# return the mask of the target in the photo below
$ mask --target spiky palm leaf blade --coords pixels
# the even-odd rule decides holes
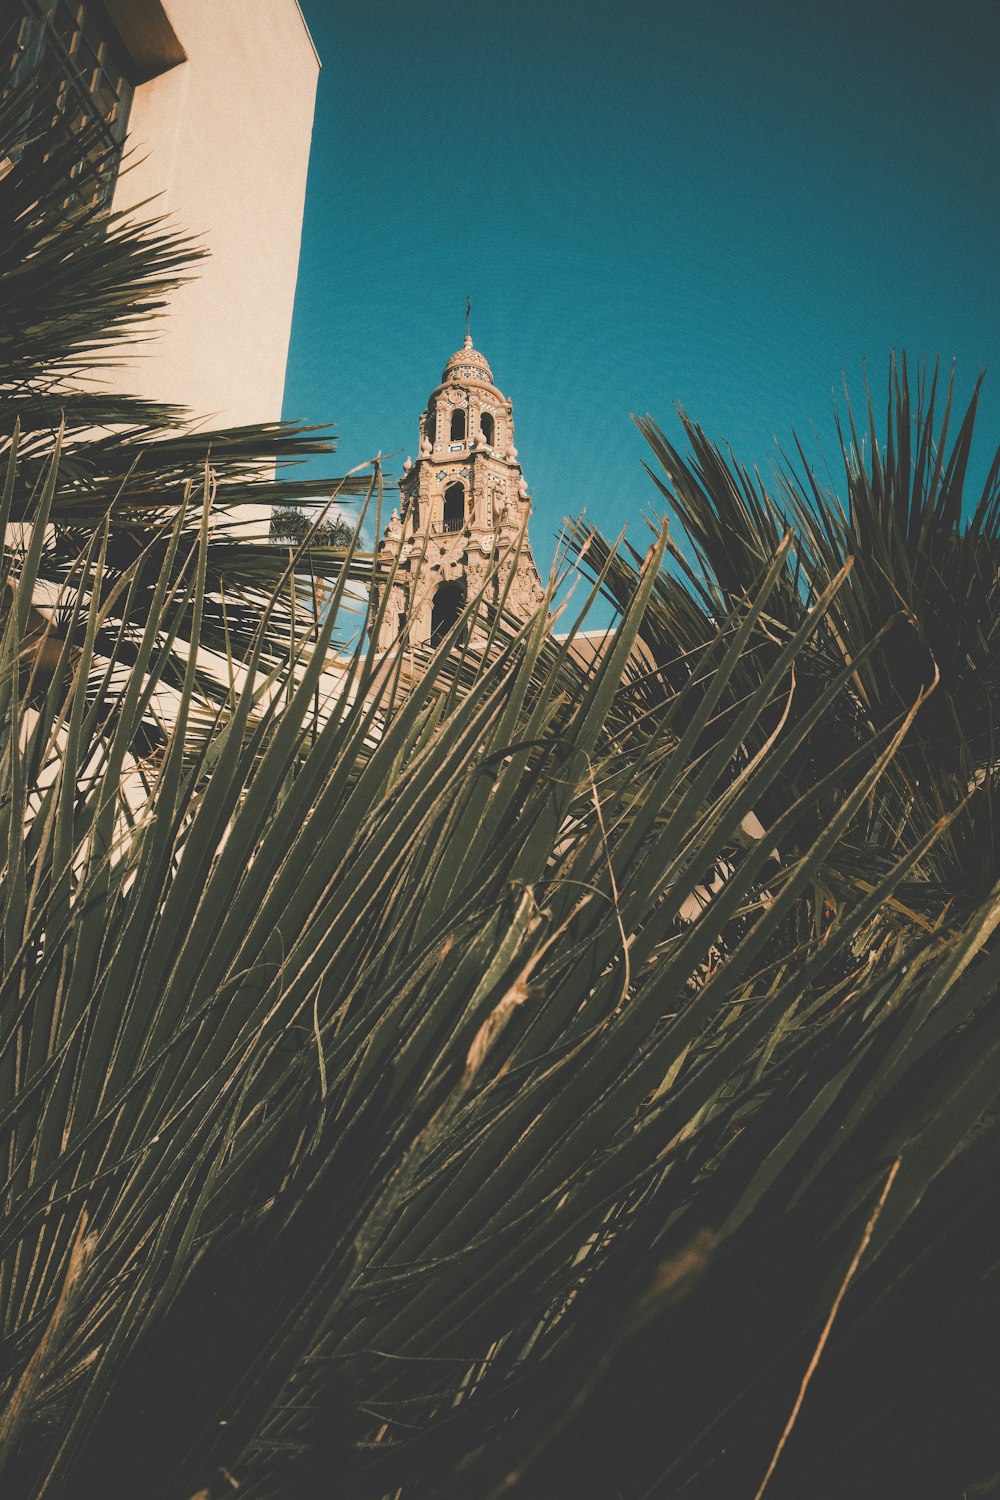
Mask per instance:
[[[406,686],[362,642],[315,728],[309,714],[325,669],[325,640],[289,695],[259,694],[255,669],[192,768],[177,737],[156,772],[149,807],[125,815],[120,778],[155,651],[129,676],[110,742],[79,696],[52,694],[25,742],[7,741],[8,829],[27,818],[22,854],[11,841],[4,889],[9,981],[6,1254],[11,1481],[26,1494],[47,1493],[187,1496],[224,1468],[253,1496],[319,1495],[332,1467],[353,1494],[482,1492],[508,1472],[542,1492],[575,1465],[559,1438],[592,1385],[571,1375],[621,1349],[620,1381],[638,1344],[670,1350],[654,1388],[670,1391],[671,1360],[691,1372],[725,1309],[744,1329],[727,1377],[756,1393],[772,1423],[891,1152],[917,1158],[892,1190],[913,1206],[946,1166],[988,1097],[983,1065],[989,979],[976,955],[989,931],[978,929],[869,956],[886,901],[927,849],[917,846],[809,941],[788,944],[788,920],[901,751],[903,725],[857,752],[837,819],[801,857],[773,865],[814,800],[788,810],[688,925],[675,918],[811,734],[819,732],[864,659],[845,665],[813,717],[777,734],[769,754],[733,775],[732,758],[838,601],[841,577],[720,729],[718,715],[785,567],[787,546],[656,719],[644,712],[623,751],[619,724],[635,691],[623,675],[661,572],[662,543],[644,567],[614,649],[568,691],[568,653],[552,650],[544,617],[519,628],[493,621],[484,655],[466,619]],[[661,1468],[669,1485],[720,1408],[711,1360],[676,1439],[623,1448],[586,1405],[629,1492]],[[643,1288],[708,1226],[720,1236],[700,1294],[693,1285],[667,1336]],[[926,1113],[911,1076],[941,1060],[962,1110]],[[731,1441],[751,1471],[767,1424],[737,1406]],[[194,599],[203,598],[209,530],[204,521]],[[43,770],[57,722],[66,725],[57,768]],[[747,1256],[761,1270],[745,1307]],[[771,1342],[753,1343],[769,1308]]]
[[[788,797],[889,724],[918,690],[938,678],[940,683],[870,809],[870,820],[858,847],[837,851],[841,867],[849,860],[861,874],[872,859],[890,862],[900,841],[913,841],[963,801],[968,807],[950,823],[918,875],[932,921],[939,902],[954,898],[965,912],[988,893],[1000,874],[993,811],[997,771],[993,708],[1000,685],[1000,458],[994,456],[979,494],[968,501],[965,491],[979,392],[978,385],[949,448],[950,387],[939,418],[936,375],[920,375],[914,404],[905,358],[890,368],[888,416],[880,433],[870,401],[863,435],[849,410],[843,443],[844,497],[819,487],[801,451],[798,466],[786,461],[771,483],[745,470],[682,414],[691,455],[683,455],[649,419],[639,422],[663,471],[655,480],[694,552],[674,547],[674,565],[660,581],[644,627],[644,644],[674,684],[684,680],[690,656],[710,637],[716,619],[752,580],[777,535],[791,527],[795,543],[754,647],[766,660],[847,562],[852,574],[827,622],[797,664],[796,690],[789,709],[793,723],[844,661],[880,632],[880,643],[820,738],[807,745],[761,813],[771,817]],[[604,587],[611,598],[627,598],[635,571],[622,556],[612,562]],[[604,553],[581,532],[573,545],[588,548],[587,566],[600,566]],[[750,745],[764,743],[772,723],[764,719]],[[832,900],[840,889],[836,868],[829,873]]]
[[[106,596],[118,605],[102,624],[101,649],[109,632],[124,631],[134,648],[140,638],[158,567],[169,554],[183,570],[198,542],[197,504],[206,463],[210,464],[214,517],[207,567],[201,645],[218,656],[246,652],[264,604],[279,581],[288,593],[288,553],[269,546],[265,523],[246,520],[272,504],[365,496],[372,488],[372,475],[359,473],[340,479],[298,476],[303,462],[332,450],[329,432],[289,422],[273,422],[211,431],[198,428],[180,408],[108,393],[101,376],[129,353],[137,337],[148,337],[178,283],[196,274],[202,252],[192,239],[160,219],[109,212],[67,189],[74,172],[87,161],[95,142],[54,122],[38,79],[15,78],[0,101],[0,156],[8,165],[0,180],[0,462],[17,449],[7,521],[32,525],[58,436],[61,454],[38,574],[42,608],[72,576],[93,529],[109,518],[113,523],[103,571]],[[271,612],[274,627],[264,650],[275,661],[285,652],[293,617],[286,602]],[[176,685],[184,678],[184,652],[191,645],[190,620],[180,620],[173,674]],[[217,704],[221,693],[206,656],[198,691]],[[171,553],[168,540],[175,515],[186,511],[181,545]],[[316,546],[314,564],[333,566],[344,549]],[[129,573],[138,558],[144,559],[140,575]]]
[[[61,469],[39,467],[35,523],[12,569],[0,667],[0,810],[3,814],[0,1145],[5,1161],[1,1455],[13,1494],[186,1499],[203,1486],[276,1500],[350,1494],[589,1493],[751,1493],[785,1424],[799,1379],[878,1194],[890,1190],[839,1317],[845,1334],[833,1385],[815,1408],[814,1449],[783,1457],[792,1492],[867,1493],[886,1471],[958,1491],[997,1467],[993,1425],[972,1409],[960,1434],[928,1401],[908,1459],[879,1372],[919,1395],[907,1348],[928,1349],[928,1291],[960,1319],[960,1346],[930,1367],[938,1386],[986,1343],[995,1301],[945,1277],[957,1247],[967,1278],[993,1270],[991,1240],[975,1235],[994,1203],[996,900],[950,908],[927,874],[962,810],[885,831],[903,804],[898,771],[921,723],[927,692],[857,719],[858,695],[896,622],[877,617],[871,638],[837,634],[853,575],[831,554],[803,609],[789,543],[741,521],[745,557],[722,589],[689,575],[679,651],[661,537],[637,568],[593,538],[624,619],[607,653],[585,668],[549,639],[544,613],[522,625],[476,601],[415,675],[362,641],[332,674],[327,650],[337,605],[371,558],[344,558],[325,625],[281,615],[284,597],[259,578],[261,610],[229,653],[220,713],[194,735],[200,662],[174,642],[202,639],[212,599],[213,535],[210,474],[196,487],[197,533],[175,508],[137,637],[106,629],[120,598],[145,575],[147,548],[113,560],[118,511],[95,511],[62,569],[67,629],[43,681],[32,613]],[[137,761],[139,728],[163,690],[173,703],[162,754]],[[843,1442],[859,1379],[871,1428]],[[18,495],[14,458],[6,465],[5,521]],[[269,668],[277,620],[290,637]],[[737,487],[754,525],[773,526]],[[820,894],[850,860],[832,902]],[[308,574],[307,544],[290,569]]]

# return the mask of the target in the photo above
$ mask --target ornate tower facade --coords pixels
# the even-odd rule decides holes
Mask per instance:
[[[435,644],[453,624],[466,601],[480,592],[491,564],[499,564],[494,589],[498,598],[513,570],[505,607],[525,617],[540,604],[544,593],[526,537],[517,559],[507,556],[530,512],[531,502],[514,443],[512,403],[496,388],[489,365],[467,332],[463,348],[451,356],[421,418],[417,462],[407,458],[400,486],[400,510],[394,513],[379,546],[386,558],[399,554],[399,565],[377,644],[387,650],[402,635],[410,646]]]

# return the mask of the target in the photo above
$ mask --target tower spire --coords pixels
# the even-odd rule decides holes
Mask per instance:
[[[387,529],[379,547],[395,565],[389,599],[381,614],[378,649],[389,650],[402,636],[411,648],[437,644],[458,617],[465,603],[487,590],[488,602],[526,619],[541,602],[544,594],[526,535],[519,545],[532,505],[514,445],[513,405],[497,388],[487,359],[471,345],[471,297],[466,297],[466,345],[450,357],[420,419],[419,455],[407,466],[400,481],[400,508]]]

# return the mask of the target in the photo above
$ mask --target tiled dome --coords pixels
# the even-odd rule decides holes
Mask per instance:
[[[442,382],[454,381],[459,382],[470,379],[492,384],[493,380],[492,372],[484,356],[473,347],[471,335],[466,334],[463,348],[452,355],[446,365],[442,375]]]

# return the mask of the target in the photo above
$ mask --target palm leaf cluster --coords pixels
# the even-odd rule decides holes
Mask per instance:
[[[116,498],[68,526],[69,496],[100,491],[88,441],[51,425],[24,448],[14,421],[3,467],[4,596],[0,667],[0,1159],[0,1483],[17,1497],[310,1500],[325,1496],[813,1496],[988,1493],[1000,1467],[993,1410],[999,1296],[995,1247],[1000,903],[989,861],[991,640],[996,514],[992,498],[963,522],[962,473],[901,373],[891,386],[892,447],[848,449],[844,510],[819,490],[774,496],[689,429],[689,460],[648,427],[667,495],[704,559],[686,570],[663,524],[643,557],[573,527],[593,589],[565,636],[550,631],[558,573],[537,616],[520,622],[489,603],[493,579],[435,650],[377,654],[374,628],[345,656],[330,651],[339,608],[359,578],[382,582],[357,542],[329,558],[322,620],[290,583],[316,564],[310,532],[244,603],[217,697],[203,688],[213,606],[230,603],[212,512],[222,480],[159,438],[142,449],[150,494],[176,496],[133,519]],[[573,649],[600,592],[619,604],[619,624],[598,656]],[[985,860],[959,887],[953,864],[971,840]],[[38,603],[55,584],[64,628],[54,632]],[[62,573],[52,574],[52,533],[72,530]]]
[[[294,545],[303,541],[311,529],[309,519],[302,510],[290,507],[283,507],[273,512],[269,529],[270,540]],[[332,520],[316,522],[310,542],[343,547],[350,543],[354,529],[339,515]]]
[[[892,1181],[825,1361],[826,1405],[817,1389],[772,1481],[817,1493],[874,1492],[887,1481],[873,1454],[917,1493],[927,1475],[986,1474],[992,1431],[969,1406],[952,1433],[939,1408],[989,1337],[995,1075],[996,901],[930,930],[897,921],[893,895],[929,855],[933,831],[876,870],[811,931],[803,918],[919,723],[919,702],[837,768],[836,812],[816,830],[830,776],[805,789],[754,841],[743,830],[814,737],[828,731],[868,654],[843,664],[805,713],[745,764],[743,750],[830,619],[847,577],[833,581],[747,692],[742,689],[790,550],[786,542],[674,692],[628,664],[663,573],[664,532],[644,562],[612,649],[586,670],[548,634],[545,612],[521,627],[493,618],[481,651],[466,619],[407,681],[363,643],[331,680],[327,646],[350,567],[342,569],[320,639],[281,694],[264,691],[260,630],[232,706],[193,763],[187,748],[193,658],[165,754],[148,769],[141,807],[128,791],[134,738],[177,608],[163,572],[141,651],[112,714],[96,714],[83,691],[98,631],[97,594],[81,599],[85,657],[39,707],[17,693],[17,623],[27,618],[37,546],[18,575],[7,631],[4,1116],[6,1473],[15,1493],[186,1496],[236,1481],[250,1495],[370,1494],[735,1493],[764,1471],[816,1338],[881,1194]],[[205,596],[208,507],[192,580],[195,617]],[[899,1408],[901,1389],[931,1406],[917,1432]],[[943,1316],[966,1331],[958,1349],[938,1344]],[[947,1312],[926,1313],[929,1289],[948,1284]],[[711,896],[706,871],[727,870]]]
[[[97,528],[110,520],[99,647],[109,648],[111,633],[124,633],[120,652],[135,654],[159,567],[187,568],[197,542],[201,487],[208,464],[213,509],[200,644],[223,659],[246,652],[262,609],[276,587],[289,593],[288,554],[271,546],[261,508],[364,495],[372,486],[372,476],[318,477],[302,473],[303,464],[331,450],[330,432],[293,423],[275,422],[207,431],[181,408],[114,393],[105,377],[136,343],[153,338],[173,287],[195,273],[202,252],[192,238],[158,218],[137,219],[66,190],[75,165],[88,160],[94,142],[54,122],[40,79],[16,77],[0,99],[0,159],[8,164],[0,179],[0,458],[5,463],[16,446],[7,516],[23,528],[35,525],[46,475],[55,474],[37,580],[39,595],[55,607]],[[293,614],[285,601],[271,611],[276,626],[264,648],[274,661],[285,652]],[[169,677],[177,689],[192,640],[190,614],[179,622]],[[206,654],[197,689],[209,703],[224,700],[226,674],[209,671]],[[317,536],[310,555],[325,564],[342,550],[342,531]],[[184,513],[180,545],[173,553],[168,545],[173,519]],[[50,466],[57,439],[62,453],[55,471]]]
[[[860,431],[849,408],[841,439],[843,484],[821,486],[801,449],[767,481],[726,454],[681,412],[689,453],[681,453],[650,418],[638,422],[658,463],[648,470],[689,545],[672,548],[675,563],[658,581],[642,633],[644,648],[675,686],[684,679],[687,659],[710,640],[718,624],[790,531],[793,539],[755,651],[769,660],[845,567],[851,569],[825,624],[798,661],[787,722],[794,723],[846,661],[859,661],[849,689],[822,739],[809,742],[765,807],[772,817],[809,781],[823,774],[889,725],[921,694],[927,695],[916,727],[898,754],[842,864],[885,859],[964,804],[923,861],[915,901],[932,921],[944,909],[966,911],[992,890],[1000,874],[994,813],[1000,765],[994,718],[1000,691],[1000,451],[994,456],[974,497],[966,483],[981,380],[951,437],[952,388],[940,395],[938,371],[920,371],[914,395],[905,361],[891,364],[885,422],[879,427],[869,394],[866,430]],[[604,587],[610,599],[621,605],[634,585],[634,555],[613,560]],[[579,529],[573,540],[596,563],[607,557],[607,546]],[[747,752],[765,742],[774,721],[763,718]],[[816,812],[821,821],[835,804],[828,799]],[[836,900],[842,886],[835,880],[828,895]],[[759,668],[745,672],[746,691]],[[859,655],[878,639],[864,663]]]

